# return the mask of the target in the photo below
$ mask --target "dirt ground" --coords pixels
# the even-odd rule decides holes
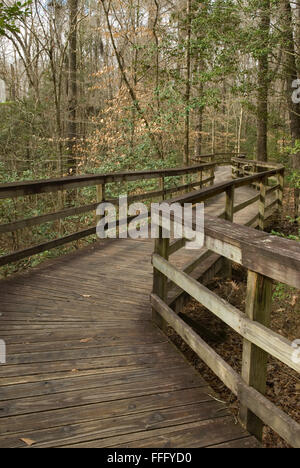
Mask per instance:
[[[197,324],[206,336],[201,335],[209,345],[238,372],[241,372],[242,349],[243,343],[242,338],[220,320],[194,300],[191,300],[184,309],[183,314]],[[267,386],[267,397],[280,408],[295,420],[300,422],[300,375],[277,360],[269,356]],[[280,284],[274,284],[271,329],[292,341],[300,338],[300,292]],[[173,342],[182,350],[185,355],[225,403],[229,406],[236,418],[239,411],[239,404],[236,398],[215,375],[180,338],[170,329],[170,336]],[[247,272],[239,266],[234,265],[232,281],[225,281],[221,278],[214,278],[207,287],[242,311],[244,311],[247,285]],[[284,215],[281,219],[275,218],[272,222],[271,230],[289,236],[299,236],[299,226],[291,221],[293,202],[292,192],[286,189],[284,200]],[[267,448],[287,448],[288,446],[281,438],[270,429],[265,426],[263,440],[263,446]],[[208,328],[208,335],[204,332]]]

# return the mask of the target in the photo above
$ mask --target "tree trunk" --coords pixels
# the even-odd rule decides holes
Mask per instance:
[[[200,75],[197,77],[199,81],[197,87],[197,98],[199,102],[196,111],[195,137],[194,154],[195,158],[200,158],[202,151],[202,144],[203,118],[204,110],[203,99],[204,85]],[[198,53],[196,59],[197,62],[196,67],[196,71],[195,69],[196,74],[200,74],[204,67],[200,57]]]
[[[267,145],[268,133],[268,106],[269,84],[269,66],[268,59],[269,55],[268,51],[270,26],[270,0],[262,0],[260,28],[260,33],[261,37],[260,46],[261,48],[259,56],[258,72],[257,119],[257,160],[264,161],[268,161],[268,149]]]
[[[296,59],[296,47],[293,28],[293,19],[291,5],[289,0],[284,0],[284,16],[285,26],[284,31],[286,55],[285,64],[285,71],[287,87],[287,103],[289,111],[290,129],[293,147],[297,142],[300,142],[300,103],[293,98],[294,84],[298,77],[298,73]],[[295,171],[300,171],[300,152],[295,151],[291,156],[291,165]],[[299,205],[300,191],[297,186],[295,189],[295,218],[299,218]]]
[[[78,6],[78,0],[69,0],[69,18],[70,22],[69,41],[69,75],[68,98],[68,120],[67,124],[68,146],[68,172],[70,175],[76,173],[76,160],[77,128],[77,123],[76,123],[78,99],[77,74],[77,38]]]
[[[129,94],[137,113],[141,118],[144,122],[149,136],[155,149],[156,149],[158,158],[162,159],[162,155],[159,147],[153,134],[149,123],[147,118],[146,118],[144,110],[141,106],[139,101],[135,90],[131,84],[127,76],[126,70],[119,51],[116,44],[113,33],[113,29],[110,20],[110,2],[107,6],[105,0],[101,0],[103,7],[104,12],[109,33],[112,45],[119,68],[122,78],[128,90]]]
[[[190,107],[191,83],[191,0],[187,0],[187,27],[186,50],[186,81],[185,104],[185,133],[184,156],[184,163],[187,167],[190,162],[190,110],[189,105]]]
[[[241,141],[242,133],[243,121],[244,113],[243,108],[241,108],[239,120],[238,132],[237,137],[237,153],[240,154],[241,152]]]
[[[153,34],[155,50],[155,93],[157,112],[157,122],[160,127],[162,124],[161,106],[160,91],[160,61],[159,38],[157,28],[160,16],[160,5],[158,0],[154,0],[155,8],[155,12],[151,11],[151,15],[149,11],[149,29],[151,29]],[[162,159],[164,159],[164,144],[162,135],[160,132],[159,137],[159,142]]]

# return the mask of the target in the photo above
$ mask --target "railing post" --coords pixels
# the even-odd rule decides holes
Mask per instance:
[[[187,173],[186,177],[186,181],[185,183],[187,186],[186,190],[185,188],[185,193],[189,193],[190,191],[190,185],[191,183],[189,179],[189,175]]]
[[[267,177],[265,177],[261,180],[260,185],[260,191],[259,210],[259,229],[263,231],[264,231],[265,227],[265,216],[266,206],[267,186]]]
[[[234,202],[235,188],[233,184],[231,186],[226,189],[226,197],[225,216],[225,220],[232,222],[234,221]],[[225,259],[225,276],[230,279],[232,278],[232,263],[229,259]]]
[[[255,173],[259,173],[259,170],[257,164],[253,163],[253,176]],[[254,187],[257,191],[260,190],[260,184],[256,182],[253,183]]]
[[[66,194],[64,190],[59,190],[58,193],[58,209],[59,211],[64,209],[65,205],[65,196]],[[63,221],[61,218],[58,223],[59,229],[59,235],[62,236],[63,236]]]
[[[101,204],[105,199],[105,184],[101,184],[96,186],[96,194],[97,200],[96,200],[98,204]],[[98,224],[101,219],[101,216],[96,216],[96,223]]]
[[[168,289],[168,280],[164,275],[154,268],[153,277],[153,293],[157,295],[165,302],[167,301]],[[160,238],[155,240],[155,253],[167,260],[169,259],[169,251],[170,239],[162,239],[162,229],[160,226]],[[152,308],[152,318],[155,324],[160,328],[165,331],[167,327],[166,323],[160,315]]]
[[[212,178],[212,180],[210,182],[211,187],[213,184],[214,186],[215,172],[215,168],[216,166],[215,165],[211,168],[210,173],[210,178]],[[211,163],[214,163],[214,156],[212,156],[211,159]]]
[[[281,212],[283,208],[283,203],[284,185],[284,171],[282,171],[278,173],[278,183],[280,187],[279,187],[277,195],[278,205],[278,210]]]
[[[232,175],[232,179],[235,179],[236,177],[236,169],[234,165],[234,163],[232,160],[231,167]]]
[[[272,280],[264,276],[248,270],[247,298],[246,299],[246,314],[248,318],[261,324],[267,327],[270,327],[270,322],[272,299]],[[264,395],[266,392],[267,368],[268,354],[264,351],[244,338],[242,366],[242,376],[247,385],[251,386]],[[263,422],[246,407],[242,406],[240,410],[240,419],[242,423],[249,432],[255,435],[260,441],[262,438]]]
[[[159,189],[163,192],[162,196],[162,200],[165,200],[165,178],[163,177],[162,176],[159,180]]]
[[[203,187],[203,172],[204,171],[200,170],[199,175],[200,189],[204,188]]]
[[[298,219],[300,216],[300,189],[296,187],[294,190],[295,202],[295,217]]]

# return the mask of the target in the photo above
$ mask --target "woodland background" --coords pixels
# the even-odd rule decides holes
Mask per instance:
[[[7,101],[0,103],[0,182],[80,174],[170,167],[193,164],[193,158],[202,154],[224,152],[243,152],[250,158],[278,160],[287,166],[287,182],[299,195],[300,181],[300,93],[294,85],[300,75],[300,0],[272,0],[38,0],[18,4],[0,2],[0,77],[5,83]],[[95,200],[94,188],[77,190],[73,200],[62,200],[56,195],[27,200],[9,200],[1,203],[0,215],[3,222],[59,209],[65,204],[76,205],[81,198]],[[92,220],[85,216],[72,218],[65,224],[49,224],[26,233],[13,233],[0,241],[0,254],[70,231]],[[141,185],[125,188],[131,191],[145,190]],[[152,182],[144,182],[149,189]]]
[[[192,164],[199,155],[219,153],[245,153],[250,159],[271,160],[283,163],[287,167],[283,214],[275,213],[271,234],[299,241],[300,141],[300,0],[34,0],[15,3],[11,0],[0,0],[0,97],[0,183],[84,174],[173,167]],[[96,202],[96,187],[88,187],[66,193],[44,194],[0,200],[0,224]],[[94,212],[0,235],[0,256],[96,225]],[[299,377],[280,363],[270,359],[268,367],[267,396],[281,408],[299,422]],[[272,330],[291,340],[299,338],[299,291],[276,282],[273,293]],[[183,313],[206,330],[208,322],[216,333],[223,333],[223,339],[211,344],[238,373],[241,366],[242,340],[195,302],[190,302]],[[244,311],[247,285],[245,271],[234,268],[232,282],[215,277],[208,287],[227,301]],[[175,334],[169,333],[172,339],[236,415],[239,402]],[[0,269],[0,278],[95,240],[95,235],[85,240],[29,258]],[[108,197],[124,193],[140,193],[158,188],[152,180],[105,187]],[[285,447],[285,443],[268,429],[264,431],[264,446]]]

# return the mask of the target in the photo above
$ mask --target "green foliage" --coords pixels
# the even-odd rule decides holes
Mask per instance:
[[[279,237],[285,238],[290,240],[299,241],[300,241],[300,227],[298,230],[298,235],[292,234],[287,235],[281,232],[280,232],[273,230],[272,229],[271,234],[276,236]],[[295,224],[300,221],[290,217],[287,217],[287,221],[291,224]]]
[[[292,168],[292,160],[291,155],[297,154],[299,153],[300,155],[300,140],[297,140],[294,145],[290,145],[286,146],[280,157],[280,162],[286,166],[287,170],[287,180],[290,186],[296,188],[300,188],[300,171]]]
[[[292,146],[287,146],[284,150],[290,154],[295,154],[300,153],[300,140],[296,140],[295,144]]]
[[[290,175],[289,178],[290,187],[291,186],[296,188],[300,188],[300,172],[295,170],[293,170]]]
[[[16,23],[18,19],[29,13],[29,6],[31,2],[27,1],[23,3],[18,1],[8,6],[1,2],[0,3],[0,36],[4,35],[8,32],[18,31],[19,29]]]
[[[53,168],[57,166],[57,153],[53,144],[48,137],[49,133],[46,117],[47,107],[46,103],[36,103],[30,96],[28,98],[9,103],[5,103],[0,106],[0,147],[5,149],[5,153],[1,156],[5,162],[6,173],[2,174],[5,181],[21,180],[25,177],[28,181],[30,178],[37,179],[49,177],[49,169],[52,169],[50,173],[52,176],[56,175]],[[53,164],[45,164],[45,161],[53,160]],[[5,169],[0,167],[0,173]]]
[[[296,291],[295,289],[288,286],[284,284],[280,283],[278,283],[275,288],[275,290],[273,294],[273,300],[277,300],[286,302],[291,300]]]

